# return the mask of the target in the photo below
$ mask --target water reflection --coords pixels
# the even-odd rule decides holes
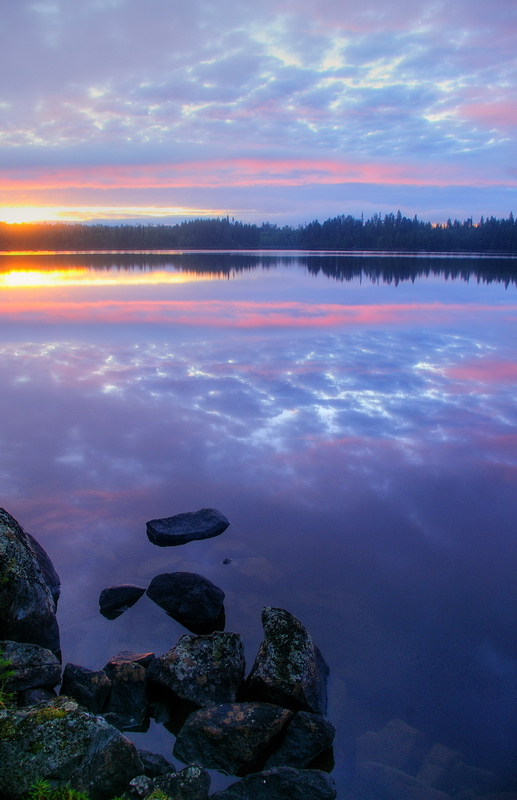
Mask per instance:
[[[250,665],[261,638],[260,611],[264,604],[288,608],[308,626],[331,668],[330,718],[338,729],[335,776],[344,785],[355,735],[399,716],[437,740],[463,752],[472,763],[512,772],[517,724],[517,651],[514,634],[517,603],[515,528],[517,465],[515,290],[510,284],[446,283],[435,275],[425,280],[341,284],[312,273],[308,258],[297,267],[272,260],[267,270],[240,272],[236,280],[129,286],[126,272],[120,285],[41,287],[45,303],[31,319],[34,286],[2,292],[0,434],[3,505],[47,548],[64,580],[60,618],[65,659],[97,670],[119,649],[167,651],[185,630],[145,598],[111,623],[97,613],[100,589],[116,583],[147,585],[157,573],[181,571],[202,573],[226,592],[227,629],[242,632]],[[147,542],[145,520],[203,507],[218,507],[233,523],[221,537],[162,552]],[[158,730],[154,738],[169,756],[172,736]],[[68,309],[55,326],[57,308]],[[367,263],[361,278],[377,266]]]

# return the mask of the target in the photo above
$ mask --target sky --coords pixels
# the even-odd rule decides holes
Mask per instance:
[[[396,211],[435,222],[517,212],[517,99],[517,6],[513,0],[411,0],[353,2],[346,0],[191,0],[35,0],[0,0],[0,60],[3,79],[0,89],[0,221],[54,220],[171,223],[190,217],[229,215],[244,221],[300,224],[341,214],[366,215]]]

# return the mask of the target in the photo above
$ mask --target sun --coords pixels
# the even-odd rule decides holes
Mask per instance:
[[[180,219],[187,217],[224,216],[228,213],[234,214],[239,212],[235,210],[197,208],[149,206],[39,206],[11,206],[5,205],[0,207],[0,221],[11,224],[20,223],[53,222],[66,222],[85,223],[105,220],[122,221],[126,219],[140,219],[143,223],[147,219],[175,218]]]

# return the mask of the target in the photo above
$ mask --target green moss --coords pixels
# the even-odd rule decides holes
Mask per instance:
[[[16,726],[9,718],[5,718],[0,720],[0,740],[7,740],[12,739],[16,736],[17,730]]]
[[[10,678],[15,675],[15,671],[11,668],[12,662],[7,659],[5,659],[0,655],[0,709],[5,708],[13,703],[15,695],[15,693],[7,691],[6,687]]]
[[[32,786],[27,796],[28,800],[88,800],[88,795],[83,792],[74,789],[68,786],[53,788],[47,780],[37,780]]]
[[[52,706],[47,706],[45,707],[36,709],[30,712],[27,719],[29,721],[38,724],[42,724],[57,719],[61,719],[67,716],[68,712],[67,710],[60,708],[56,708]]]

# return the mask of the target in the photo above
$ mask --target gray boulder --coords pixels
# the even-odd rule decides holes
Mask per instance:
[[[195,512],[187,512],[178,514],[171,517],[150,520],[146,523],[147,535],[152,543],[161,547],[181,545],[191,541],[215,537],[225,531],[231,522],[220,512],[211,508],[205,508]]]
[[[44,688],[51,689],[61,683],[61,668],[59,660],[51,651],[38,645],[8,641],[2,641],[0,645],[0,658],[10,661],[9,670],[15,673],[8,681],[5,688],[10,692],[23,692],[30,689]]]
[[[0,509],[0,581],[2,588],[0,595],[0,639],[36,644],[49,650],[59,656],[60,648],[59,631],[55,613],[59,594],[59,579],[50,559],[43,549],[30,535],[26,534],[14,518],[3,509]]]
[[[336,731],[330,721],[319,715],[301,711],[297,713],[289,724],[282,742],[280,746],[266,762],[265,767],[270,768],[280,766],[287,766],[302,769],[308,766],[314,758],[332,745]]]
[[[126,610],[134,605],[146,591],[144,588],[131,584],[123,584],[121,585],[113,586],[102,590],[99,599],[100,613],[109,620],[113,620],[122,615]]]
[[[232,632],[215,632],[211,634],[198,636],[186,635],[181,637],[176,645],[164,655],[155,659],[148,671],[148,680],[155,688],[164,687],[172,693],[174,697],[198,707],[206,707],[235,701],[239,687],[244,677],[245,665],[243,644],[240,635]]]
[[[167,614],[194,633],[203,634],[224,628],[224,608],[223,603],[225,595],[223,591],[201,575],[185,572],[160,574],[153,579],[147,590],[147,596],[165,610]]]
[[[111,681],[104,670],[93,671],[78,665],[68,663],[65,667],[63,674],[63,679],[60,691],[60,695],[65,695],[73,699],[91,713],[96,714],[102,713],[106,705],[111,689]]]
[[[33,783],[39,779],[50,780],[55,787],[63,787],[68,784],[73,788],[85,792],[93,800],[107,800],[123,793],[131,779],[143,772],[143,766],[134,745],[101,717],[96,717],[79,709],[75,702],[65,697],[60,697],[51,702],[39,704],[30,708],[0,710],[0,795],[10,800],[16,800],[26,795]]]
[[[172,753],[185,763],[198,763],[205,767],[219,770],[229,774],[238,774],[258,768],[275,748],[283,729],[292,717],[292,712],[274,705],[260,703],[221,704],[197,711],[190,715],[179,733]]]
[[[327,773],[316,770],[301,770],[288,767],[278,767],[250,775],[233,784],[226,789],[211,795],[211,800],[334,800],[336,796],[336,789],[333,779]]]
[[[329,668],[308,632],[297,618],[284,609],[265,607],[262,614],[262,621],[265,633],[265,637],[259,649],[255,662],[245,683],[244,698],[250,701],[254,700],[273,703],[297,711],[302,710],[324,715],[327,709],[327,679]]]
[[[144,766],[144,772],[145,776],[152,778],[171,773],[176,771],[175,766],[161,755],[146,750],[138,749],[138,753]]]

